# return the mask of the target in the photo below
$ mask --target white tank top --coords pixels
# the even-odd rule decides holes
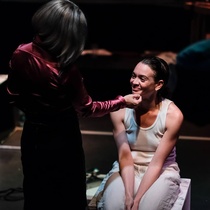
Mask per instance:
[[[172,101],[168,99],[163,99],[162,104],[159,111],[156,119],[152,125],[146,128],[143,128],[138,125],[135,120],[135,110],[133,109],[126,108],[125,113],[124,121],[127,134],[128,141],[132,152],[133,160],[134,158],[134,163],[138,165],[139,164],[147,166],[150,163],[153,156],[160,142],[165,131],[166,116],[169,105]],[[166,166],[171,164],[175,162],[176,160],[176,149],[174,146],[174,148],[167,159],[164,165]]]

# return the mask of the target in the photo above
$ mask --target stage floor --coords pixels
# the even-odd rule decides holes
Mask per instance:
[[[191,210],[196,210],[200,209],[205,210],[210,210],[210,167],[206,163],[210,158],[210,125],[198,126],[190,122],[185,121],[182,128],[180,138],[177,144],[177,158],[181,171],[181,176],[184,178],[191,178]],[[0,210],[22,210],[23,204],[22,183],[22,175],[20,157],[20,138],[22,131],[22,127],[16,127],[14,131],[5,139],[1,139],[0,152]],[[116,149],[111,130],[111,124],[108,116],[100,118],[84,119],[80,119],[84,147],[86,158],[86,165],[87,171],[91,171],[92,169],[97,168],[101,174],[107,173],[111,167],[113,162],[117,156]]]

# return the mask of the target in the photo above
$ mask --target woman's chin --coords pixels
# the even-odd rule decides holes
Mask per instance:
[[[132,93],[135,94],[139,94],[140,96],[142,92],[140,91],[134,91],[133,89]]]

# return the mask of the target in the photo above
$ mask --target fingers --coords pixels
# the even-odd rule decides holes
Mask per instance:
[[[138,94],[135,94],[134,96],[136,99],[141,101],[142,100],[142,96]]]

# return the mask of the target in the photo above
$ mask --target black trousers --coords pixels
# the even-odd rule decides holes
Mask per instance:
[[[33,121],[26,119],[21,139],[21,155],[24,179],[23,181],[24,201],[24,210],[35,210],[58,209],[67,209],[71,210],[73,206],[77,206],[77,210],[85,210],[87,205],[86,194],[86,180],[85,159],[82,144],[82,139],[79,127],[79,123],[74,119],[69,118],[58,122],[48,122],[50,123]]]

